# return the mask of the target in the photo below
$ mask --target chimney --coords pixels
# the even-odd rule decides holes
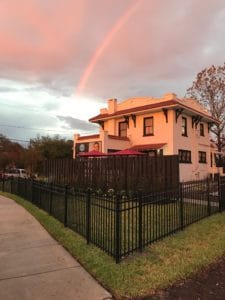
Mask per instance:
[[[168,100],[173,100],[177,99],[177,95],[174,93],[167,93],[163,95],[163,99]]]
[[[108,113],[111,114],[116,112],[117,110],[117,99],[109,99],[108,102]]]

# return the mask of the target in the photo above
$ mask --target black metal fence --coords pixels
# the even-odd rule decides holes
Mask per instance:
[[[92,243],[102,249],[115,258],[116,262],[118,262],[127,255],[137,250],[141,251],[146,246],[160,239],[186,227],[190,224],[217,212],[225,209],[225,178],[223,177],[216,181],[204,180],[185,183],[181,183],[175,188],[166,190],[159,192],[144,193],[140,191],[135,193],[129,194],[123,192],[119,193],[114,193],[113,189],[105,193],[98,191],[93,191],[89,189],[85,191],[76,190],[72,187],[53,184],[23,179],[17,179],[4,181],[0,182],[0,190],[16,194],[28,200],[44,210],[73,230],[86,238],[87,243]]]

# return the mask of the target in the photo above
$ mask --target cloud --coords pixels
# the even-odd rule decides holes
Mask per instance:
[[[96,125],[83,120],[78,119],[68,116],[57,116],[57,118],[61,121],[65,122],[67,124],[68,128],[76,130],[89,131],[93,131],[98,129],[98,125],[97,127]]]
[[[132,0],[125,0],[114,6],[114,0],[100,0],[96,1],[84,0],[50,0],[46,2],[45,0],[10,0],[6,1],[2,0],[0,4],[0,45],[0,76],[6,78],[19,79],[23,78],[29,82],[39,82],[43,83],[51,89],[56,90],[63,95],[71,95],[75,90],[75,86],[78,81],[84,67],[90,56],[114,21]],[[111,10],[111,14],[106,14],[109,10]],[[73,89],[69,90],[68,85]]]
[[[69,133],[72,137],[72,132],[66,132],[65,129],[62,133],[62,130],[57,119],[57,118],[46,113],[41,113],[32,111],[21,110],[17,108],[13,109],[12,107],[4,106],[0,111],[0,133],[1,133],[11,138],[18,139],[29,140],[30,137],[34,137],[38,134],[45,136],[50,135],[60,134],[69,137]]]
[[[201,69],[213,64],[219,64],[223,63],[224,57],[221,50],[225,48],[225,41],[223,37],[225,34],[225,28],[223,25],[225,6],[224,1],[219,0],[205,2],[189,0],[181,5],[180,1],[144,1],[135,14],[125,25],[113,39],[110,46],[105,52],[88,81],[86,89],[87,93],[95,91],[100,97],[109,97],[110,92],[121,97],[126,97],[131,94],[134,88],[142,90],[142,94],[151,95],[151,90],[155,88],[155,82],[161,82],[161,88],[158,89],[157,94],[161,94],[161,90],[165,90],[170,82],[172,89],[179,79],[188,81],[196,75]],[[209,56],[205,54],[205,49],[209,46],[213,48]],[[180,93],[185,92],[177,85],[176,89]],[[215,40],[215,32],[217,37]]]
[[[143,0],[132,15],[111,39],[97,61],[87,81],[81,97],[75,97],[76,88],[93,54],[102,44],[117,23],[127,10],[136,0],[47,0],[1,0],[0,5],[0,99],[1,106],[0,118],[6,122],[14,123],[23,121],[25,125],[35,127],[42,123],[50,128],[59,130],[63,127],[92,132],[95,128],[85,121],[99,112],[99,108],[106,106],[106,99],[115,97],[121,100],[128,97],[139,96],[160,96],[167,92],[174,92],[182,97],[198,72],[204,68],[213,64],[220,65],[224,64],[225,36],[224,20],[225,16],[225,5],[224,0],[190,0],[186,1],[174,0],[169,1],[161,0]],[[33,132],[12,129],[9,134],[27,137]]]
[[[5,86],[0,86],[0,93],[4,93],[15,92],[19,90],[19,89],[11,87]]]
[[[155,88],[154,81],[163,82],[162,89],[166,89],[170,81],[172,89],[175,81],[179,78],[188,80],[204,67],[213,64],[220,64],[224,57],[225,42],[224,41],[225,29],[223,25],[225,10],[224,0],[209,1],[191,0],[182,3],[178,0],[165,1],[161,0],[143,0],[133,14],[114,36],[98,60],[84,90],[84,95],[98,96],[99,98],[126,97],[136,90],[142,90],[144,94],[151,94],[151,90]],[[95,51],[104,41],[108,34],[135,0],[96,0],[53,0],[3,0],[0,4],[0,45],[0,76],[17,80],[24,80],[33,85],[40,85],[40,89],[47,90],[57,96],[71,97],[75,92],[77,85],[91,57]]]

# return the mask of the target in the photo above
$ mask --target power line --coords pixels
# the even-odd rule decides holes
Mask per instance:
[[[21,129],[33,130],[37,130],[38,132],[38,130],[50,132],[54,132],[61,133],[66,135],[70,135],[73,133],[65,133],[68,132],[68,130],[75,131],[77,130],[75,129],[70,129],[63,131],[59,130],[61,131],[50,129],[38,128],[34,128],[30,127],[20,126],[5,124],[0,124],[0,126],[5,127]],[[82,134],[88,134],[92,133],[91,129],[90,131],[84,131],[81,129]]]
[[[30,108],[26,107],[18,106],[19,104],[16,103],[15,105],[13,104],[3,103],[5,102],[0,101],[1,107],[2,105],[13,108],[18,109],[18,108],[24,111],[24,110],[29,111],[35,112],[36,113],[40,113],[41,109],[41,107],[36,107]]]
[[[69,133],[65,133],[69,131],[67,130],[72,130],[74,129],[69,129],[64,131],[60,130],[60,131],[52,129],[36,128],[30,127],[20,126],[12,125],[4,124],[0,124],[0,126],[5,127],[14,128],[21,129],[42,131],[52,132],[63,133],[68,135],[72,135]]]
[[[13,142],[21,144],[27,144],[27,146],[30,142],[31,141],[19,139],[15,139],[13,138],[7,137],[7,141],[8,140],[11,142]],[[0,144],[0,149],[2,147]]]
[[[7,137],[6,136],[7,140],[9,140],[15,142],[29,143],[31,142],[27,140],[18,139]]]

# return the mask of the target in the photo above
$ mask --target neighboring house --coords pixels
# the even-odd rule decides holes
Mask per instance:
[[[148,153],[149,156],[178,154],[180,163],[180,179],[184,181],[204,178],[210,174],[218,173],[219,171],[215,164],[216,147],[211,141],[210,130],[211,126],[218,121],[213,118],[208,111],[203,108],[198,102],[193,99],[179,99],[175,94],[169,93],[160,98],[144,97],[128,99],[118,104],[116,99],[108,99],[108,109],[100,109],[100,114],[90,119],[89,121],[100,125],[99,134],[87,136],[81,136],[77,133],[74,137],[74,157],[81,151],[90,151],[97,147],[101,151],[107,153],[129,148]]]

